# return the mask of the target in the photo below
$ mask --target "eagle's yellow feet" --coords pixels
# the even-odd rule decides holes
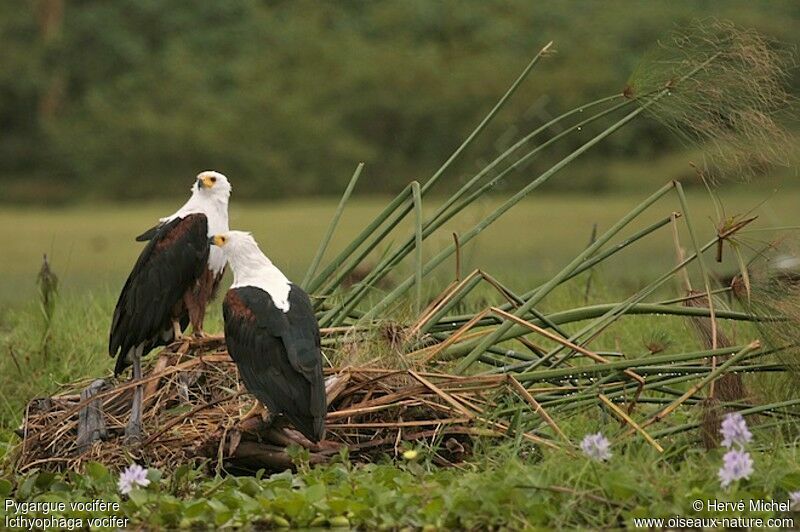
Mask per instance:
[[[197,329],[199,330],[193,330],[192,334],[192,338],[198,340],[208,339],[207,338],[211,336],[203,330],[201,329]]]
[[[173,337],[173,343],[184,342],[189,338],[184,335],[181,326],[180,322],[174,320],[172,321]]]

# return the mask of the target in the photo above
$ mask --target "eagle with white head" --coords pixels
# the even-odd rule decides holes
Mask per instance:
[[[225,258],[220,249],[209,246],[209,236],[228,230],[228,208],[231,186],[225,175],[214,171],[206,171],[197,175],[188,201],[174,214],[160,219],[159,224],[139,236],[136,240],[148,242],[139,256],[121,292],[113,315],[109,338],[109,355],[117,357],[114,375],[118,375],[129,365],[133,365],[133,379],[141,378],[141,357],[156,346],[167,344],[179,338],[190,322],[196,335],[203,335],[203,322],[207,304],[213,296],[225,270]],[[135,389],[133,411],[125,434],[132,439],[141,436],[141,385]]]
[[[222,250],[233,272],[234,280],[223,301],[226,341],[229,354],[236,363],[245,386],[267,409],[271,416],[283,415],[309,440],[316,442],[323,438],[325,417],[327,406],[322,364],[319,327],[308,295],[299,287],[290,282],[282,272],[263,254],[255,240],[248,232],[231,231],[213,236],[211,242]]]

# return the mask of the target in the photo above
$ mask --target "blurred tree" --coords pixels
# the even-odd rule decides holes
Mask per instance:
[[[541,45],[554,39],[558,53],[537,70],[483,138],[453,171],[456,176],[467,174],[522,134],[568,107],[621,89],[644,51],[663,33],[699,17],[729,18],[791,45],[796,44],[800,5],[794,0],[709,2],[681,1],[668,2],[491,0],[482,2],[412,0],[331,2],[263,0],[189,3],[171,0],[36,0],[0,5],[0,157],[3,167],[0,199],[48,201],[86,197],[135,198],[183,192],[194,173],[212,167],[230,175],[241,198],[339,193],[358,161],[368,163],[360,191],[383,192],[396,190],[411,179],[425,179],[467,134]],[[614,136],[591,155],[648,159],[681,147],[664,129],[644,120]],[[597,189],[607,185],[608,176],[596,172],[572,184]],[[522,171],[517,179],[525,179],[548,162],[543,160]]]

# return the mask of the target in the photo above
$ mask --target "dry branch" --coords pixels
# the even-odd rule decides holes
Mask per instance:
[[[369,461],[398,452],[398,440],[433,446],[440,461],[457,464],[468,455],[477,437],[503,437],[510,423],[484,418],[484,405],[500,402],[502,396],[514,392],[503,375],[466,377],[423,371],[349,367],[327,370],[326,390],[329,401],[326,440],[314,445],[282,423],[280,418],[269,424],[260,417],[243,418],[242,413],[250,410],[254,400],[240,387],[236,366],[226,353],[220,339],[188,340],[165,349],[152,358],[143,378],[147,392],[143,415],[146,437],[141,445],[125,446],[122,436],[128,419],[133,385],[130,381],[97,381],[84,391],[85,382],[74,383],[52,398],[32,400],[28,407],[16,463],[18,470],[79,468],[86,460],[97,460],[114,467],[125,467],[133,458],[154,467],[174,468],[176,464],[206,460],[230,470],[284,469],[293,465],[286,447],[293,444],[308,447],[311,463],[322,463],[345,448],[354,461]],[[545,438],[526,433],[527,441],[554,448],[558,447]]]

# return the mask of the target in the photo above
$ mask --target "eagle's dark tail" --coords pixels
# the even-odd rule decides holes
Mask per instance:
[[[131,364],[127,359],[127,353],[120,352],[117,356],[114,371],[114,376],[117,377]],[[133,350],[134,348],[130,349]]]
[[[301,412],[285,412],[286,416],[299,431],[311,441],[317,442],[323,439],[325,428],[325,419],[327,408],[327,400],[324,379],[322,372],[321,367],[317,367],[308,390],[309,396],[308,410]]]
[[[286,413],[286,417],[296,429],[312,442],[318,442],[322,440],[324,435],[324,417],[298,416]]]

